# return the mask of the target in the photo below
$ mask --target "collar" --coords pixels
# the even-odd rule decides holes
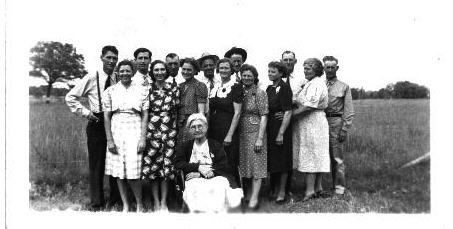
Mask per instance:
[[[252,85],[248,88],[244,85],[243,86],[244,92],[256,93],[257,91],[257,85],[254,84]]]
[[[236,80],[234,80],[230,78],[230,81],[222,85],[222,83],[220,84],[220,88],[227,88],[233,86],[235,83],[236,85]]]
[[[183,84],[187,85],[196,83],[198,81],[194,78],[196,77],[194,75],[190,80],[186,81],[183,82]]]

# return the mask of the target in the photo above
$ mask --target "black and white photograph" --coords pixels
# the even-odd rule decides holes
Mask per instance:
[[[448,228],[448,209],[451,205],[449,114],[450,109],[447,64],[451,63],[453,51],[451,29],[453,19],[445,1],[312,1],[192,0],[157,1],[153,0],[107,1],[5,0],[1,69],[5,76],[2,88],[4,149],[4,208],[5,228],[68,226],[72,228],[105,226],[119,228],[136,226],[245,228],[290,226],[299,227],[377,227]]]

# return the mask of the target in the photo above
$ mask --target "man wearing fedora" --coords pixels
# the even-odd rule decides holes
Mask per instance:
[[[233,64],[232,69],[233,67],[233,72],[235,73],[236,79],[237,82],[241,82],[240,81],[239,71],[241,67],[245,62],[247,58],[247,53],[245,49],[240,48],[236,47],[233,47],[225,53],[224,57],[229,58],[230,58]]]

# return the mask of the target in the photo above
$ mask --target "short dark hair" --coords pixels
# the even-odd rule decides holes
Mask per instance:
[[[243,72],[247,71],[251,71],[254,77],[254,84],[257,85],[259,81],[258,77],[258,73],[257,69],[253,66],[248,64],[243,64],[240,69],[239,71],[241,74],[241,76]]]
[[[180,62],[181,67],[185,64],[183,63],[187,63],[191,65],[192,65],[192,66],[195,71],[194,75],[197,75],[200,70],[200,68],[198,64],[198,61],[196,60],[192,57],[187,57],[183,59]]]
[[[315,76],[319,77],[323,75],[324,73],[323,65],[321,61],[319,59],[315,58],[309,58],[304,61],[304,65],[307,64],[308,64],[314,69],[315,75]]]
[[[294,52],[292,51],[287,51],[289,50],[285,51],[282,53],[282,57],[281,57],[283,60],[283,55],[286,54],[293,54],[293,55],[296,60],[296,56]]]
[[[120,67],[126,65],[130,66],[132,71],[134,71],[134,63],[133,65],[132,61],[128,60],[125,59],[125,60],[120,61],[117,66],[118,72],[120,68]]]
[[[170,53],[166,55],[166,58],[173,58],[178,57],[179,59],[179,56],[175,53]]]
[[[330,56],[325,56],[323,59],[324,64],[326,61],[335,61],[338,65],[338,59],[334,58],[336,57]]]
[[[150,67],[149,74],[152,80],[155,81],[154,72],[153,74],[153,69],[156,64],[160,64],[159,63],[164,65],[166,72],[165,80],[166,79],[169,77],[169,70],[167,65],[164,61],[160,60],[156,60],[154,61],[150,64]]]
[[[270,68],[276,68],[281,74],[282,72],[282,78],[286,78],[289,75],[288,70],[285,64],[279,61],[273,61],[268,64],[269,69]]]
[[[115,46],[107,45],[108,46],[104,46],[102,49],[102,53],[101,51],[102,56],[103,56],[109,51],[113,52],[114,54],[118,55],[118,51],[116,47]]]
[[[233,64],[231,60],[232,59],[227,58],[223,58],[219,60],[218,60],[216,64],[216,73],[219,73],[219,65],[222,63],[228,63],[230,67],[232,72],[233,72],[232,68]]]
[[[149,49],[145,48],[139,48],[133,52],[135,53],[133,54],[135,59],[137,58],[138,54],[144,52],[148,52],[149,54],[150,59],[152,57],[152,53]]]

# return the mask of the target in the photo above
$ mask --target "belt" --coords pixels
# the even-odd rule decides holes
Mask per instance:
[[[342,117],[342,114],[336,113],[327,113],[326,111],[326,116],[327,118],[332,117]]]

